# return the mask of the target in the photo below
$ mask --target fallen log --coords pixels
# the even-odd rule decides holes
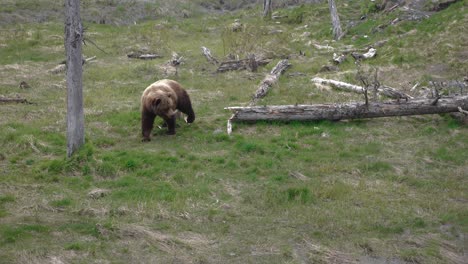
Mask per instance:
[[[158,58],[162,58],[164,56],[152,53],[133,52],[132,52],[126,55],[128,56],[126,57],[136,59],[149,60]]]
[[[353,92],[360,93],[364,93],[364,88],[360,86],[347,83],[333,80],[320,78],[318,77],[314,77],[316,78],[311,79],[312,82],[325,85],[330,85],[337,88]]]
[[[27,100],[28,99],[20,98],[14,98],[0,97],[0,103],[23,103],[30,104],[32,103]]]
[[[363,94],[365,93],[365,89],[361,86],[351,84],[343,82],[316,77],[310,80],[312,81],[312,82],[325,85],[330,85],[339,89]],[[413,97],[394,88],[388,86],[382,85],[381,85],[377,88],[377,92],[388,97],[396,99],[412,99]]]
[[[53,74],[57,74],[65,72],[67,67],[66,64],[66,60],[64,60],[58,65],[52,69],[51,68],[48,72]],[[86,59],[84,57],[82,60],[82,65],[86,64],[87,63],[96,59],[98,57],[94,56]]]
[[[285,59],[278,62],[278,63],[265,78],[261,82],[259,87],[254,94],[250,103],[250,105],[254,105],[258,100],[262,98],[267,94],[269,90],[278,80],[280,76],[285,70],[291,66],[291,65],[288,60]]]
[[[376,49],[372,48],[370,48],[367,52],[363,54],[356,52],[352,52],[351,55],[355,60],[359,60],[373,58],[377,53]]]
[[[245,121],[249,122],[262,121],[309,121],[330,120],[334,121],[346,119],[374,118],[381,117],[402,116],[417,115],[436,114],[458,112],[462,109],[468,109],[468,96],[456,96],[454,97],[445,97],[439,98],[434,105],[434,98],[423,98],[413,99],[406,102],[389,101],[383,102],[371,102],[367,105],[363,102],[354,102],[342,104],[326,104],[304,105],[288,105],[268,106],[226,107],[225,109],[234,112],[228,123],[229,126],[232,122]]]

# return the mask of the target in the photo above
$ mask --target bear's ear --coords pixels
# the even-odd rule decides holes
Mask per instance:
[[[154,101],[154,106],[158,106],[161,102],[161,99],[159,98]]]

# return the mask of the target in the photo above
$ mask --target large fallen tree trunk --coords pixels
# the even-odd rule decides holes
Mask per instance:
[[[415,99],[407,101],[398,102],[394,101],[378,102],[373,102],[368,104],[357,102],[342,104],[326,104],[304,105],[259,106],[241,107],[227,107],[225,109],[235,112],[228,122],[243,121],[291,121],[295,120],[300,121],[336,120],[400,116],[448,113],[453,112],[458,112],[459,108],[463,109],[468,109],[468,96],[458,96],[456,97],[449,97],[426,99]]]

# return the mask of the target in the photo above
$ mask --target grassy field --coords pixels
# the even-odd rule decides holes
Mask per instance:
[[[98,58],[84,66],[84,93],[86,145],[70,159],[66,159],[66,85],[64,75],[48,72],[64,59],[63,23],[57,19],[37,23],[5,23],[0,30],[0,96],[26,98],[33,104],[0,104],[0,263],[466,263],[468,223],[468,127],[447,115],[416,116],[335,122],[235,124],[233,134],[228,137],[225,127],[230,114],[223,107],[245,105],[264,77],[280,59],[288,57],[292,66],[259,104],[302,104],[364,101],[363,96],[314,85],[309,79],[319,76],[358,84],[354,62],[351,57],[334,72],[319,72],[322,66],[330,63],[333,52],[350,47],[359,48],[386,39],[386,44],[378,49],[378,57],[361,63],[365,69],[379,68],[379,82],[408,92],[417,83],[424,88],[432,80],[461,80],[468,75],[468,2],[463,0],[423,20],[405,20],[385,28],[378,27],[406,14],[399,9],[387,14],[373,13],[374,7],[366,1],[338,1],[341,18],[348,32],[341,42],[330,41],[331,31],[326,3],[275,10],[284,18],[277,20],[262,20],[260,7],[228,13],[205,13],[191,10],[186,1],[175,1],[191,12],[186,18],[161,16],[134,24],[98,24],[85,20],[86,36],[107,53],[90,44],[84,47],[84,56]],[[197,117],[195,123],[188,125],[180,121],[176,136],[166,136],[164,130],[156,129],[152,142],[141,143],[139,100],[142,92],[150,83],[163,78],[176,79],[189,91]],[[255,73],[244,71],[221,73],[201,55],[201,45],[210,48],[214,56],[223,59],[230,53],[244,58],[249,52],[271,57],[272,62]],[[161,66],[169,60],[173,51],[185,58],[176,75],[166,75]],[[141,48],[159,53],[164,58],[148,61],[127,59],[126,54]],[[82,1],[85,9],[99,11],[99,4],[113,6],[123,14],[131,1],[123,1],[122,7],[115,7],[116,1]],[[7,16],[32,8],[25,0],[0,7]],[[243,32],[231,32],[229,25],[239,18],[245,26]],[[317,50],[313,44],[333,46],[335,51]],[[32,88],[19,89],[20,81],[26,81]],[[43,0],[36,3],[36,8],[47,6]],[[358,19],[367,13],[367,20]]]

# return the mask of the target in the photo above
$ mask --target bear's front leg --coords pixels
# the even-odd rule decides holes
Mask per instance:
[[[154,122],[155,116],[153,113],[144,111],[142,113],[142,134],[143,138],[142,141],[150,141],[150,135],[153,128],[153,124]]]
[[[173,117],[165,118],[166,123],[168,127],[167,135],[175,135],[176,133],[175,131],[176,117],[175,115],[171,116]]]

